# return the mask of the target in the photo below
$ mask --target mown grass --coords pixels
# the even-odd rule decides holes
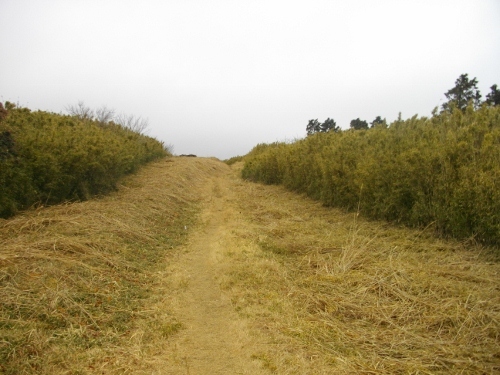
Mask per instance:
[[[194,164],[179,164],[173,159],[165,159],[147,166],[137,174],[126,179],[118,192],[104,198],[29,211],[7,220],[0,220],[0,374],[25,374],[150,373],[155,360],[165,347],[168,337],[182,329],[182,322],[165,308],[168,292],[162,278],[166,263],[177,246],[184,242],[198,210],[196,187],[203,183],[207,173]]]
[[[500,371],[500,288],[498,250],[471,243],[436,238],[432,230],[407,229],[382,222],[369,221],[357,215],[325,207],[278,187],[246,183],[239,185],[237,201],[246,223],[234,233],[251,241],[255,245],[237,254],[232,254],[235,263],[231,275],[224,280],[224,288],[231,294],[235,308],[265,333],[276,347],[258,355],[269,359],[269,366],[278,374],[451,374],[492,374]]]

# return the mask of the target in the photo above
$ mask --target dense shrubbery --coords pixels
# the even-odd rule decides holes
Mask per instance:
[[[132,131],[112,122],[106,123],[40,111],[33,112],[26,108],[16,108],[6,102],[7,113],[3,112],[0,118],[0,217],[7,217],[20,210],[36,204],[54,204],[65,200],[78,199],[86,199],[90,196],[112,190],[120,177],[137,169],[140,165],[157,158],[167,155],[162,143],[154,139]]]
[[[337,133],[324,133],[316,134],[290,144],[258,145],[246,158],[242,177],[271,184],[280,183],[292,190],[305,193],[327,205],[358,210],[369,217],[400,222],[413,226],[434,225],[439,232],[459,238],[474,237],[482,242],[500,244],[500,107],[484,106],[476,111],[470,105],[466,111],[455,110],[436,113],[430,118],[414,117],[405,121],[397,120],[388,127],[375,127],[368,130],[350,130]]]
[[[228,165],[232,165],[243,160],[243,156],[237,156],[224,160],[224,162]]]

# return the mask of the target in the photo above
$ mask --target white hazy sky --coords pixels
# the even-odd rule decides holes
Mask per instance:
[[[332,118],[343,128],[348,128],[351,120],[358,117],[369,122],[379,115],[393,121],[400,111],[404,119],[414,115],[427,116],[445,100],[444,94],[462,73],[468,73],[470,78],[477,77],[484,98],[492,84],[500,84],[500,0],[351,0],[347,1],[305,0],[141,0],[0,0],[0,101],[11,101],[30,108],[63,113],[68,105],[81,101],[93,108],[105,105],[119,112],[149,118],[149,134],[173,146],[176,154],[188,153],[226,158],[247,153],[256,143],[280,141],[303,137],[308,120]]]

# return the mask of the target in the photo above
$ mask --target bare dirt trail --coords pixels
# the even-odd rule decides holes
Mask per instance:
[[[220,285],[226,267],[227,255],[245,246],[233,232],[241,220],[236,203],[236,198],[231,185],[235,183],[232,173],[228,167],[226,175],[212,177],[202,193],[202,202],[201,223],[195,228],[186,228],[191,232],[188,243],[179,256],[169,267],[168,272],[172,296],[170,308],[180,319],[184,329],[178,334],[170,339],[168,358],[160,373],[175,374],[270,374],[257,357],[266,340],[256,332],[252,332],[244,319],[236,313],[229,297],[221,290]]]

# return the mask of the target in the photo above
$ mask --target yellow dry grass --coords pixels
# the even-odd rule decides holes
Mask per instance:
[[[201,286],[186,277],[187,263],[202,256],[192,249],[193,239],[199,251],[204,251],[203,233],[209,235],[211,250],[206,262],[193,266],[191,272],[204,272],[206,263],[213,268],[204,276],[212,294],[199,290],[199,296],[223,293],[224,300],[229,299],[249,331],[245,340],[255,337],[256,345],[248,345],[253,361],[259,363],[263,372],[285,374],[492,374],[500,372],[500,266],[492,249],[437,238],[431,233],[400,228],[331,209],[278,187],[250,183],[237,178],[241,164],[233,165],[234,175],[228,175],[228,166],[213,159],[175,158],[153,163],[125,181],[117,193],[95,200],[40,209],[0,222],[0,374],[150,374],[173,373],[165,365],[186,369],[183,373],[210,373],[214,362],[198,363],[195,368],[171,362],[176,353],[187,353],[192,357],[205,358],[192,351],[207,349],[193,346],[195,332],[186,328],[204,313],[181,314],[200,306],[180,306],[182,290]],[[211,327],[206,343],[222,338],[216,334],[239,322],[227,313],[227,326]],[[212,310],[211,301],[205,302],[207,314],[227,309]],[[200,235],[189,236],[191,230],[203,231]],[[198,219],[200,206],[205,214]]]
[[[161,350],[167,337],[183,328],[179,319],[164,309],[162,301],[168,297],[168,292],[159,281],[172,249],[185,241],[196,214],[200,188],[208,178],[227,166],[212,160],[193,160],[180,162],[176,159],[164,159],[144,167],[138,174],[126,179],[118,192],[100,199],[39,209],[0,222],[0,374],[18,374],[151,373],[149,360]]]
[[[493,249],[436,238],[432,233],[401,228],[379,222],[366,221],[355,215],[323,207],[319,204],[278,187],[241,182],[235,185],[240,210],[246,220],[235,234],[250,241],[247,250],[233,255],[233,268],[224,281],[224,287],[232,296],[234,306],[246,317],[254,320],[255,326],[270,336],[276,348],[262,353],[260,357],[268,363],[268,368],[279,374],[489,374],[500,373],[500,268]]]

